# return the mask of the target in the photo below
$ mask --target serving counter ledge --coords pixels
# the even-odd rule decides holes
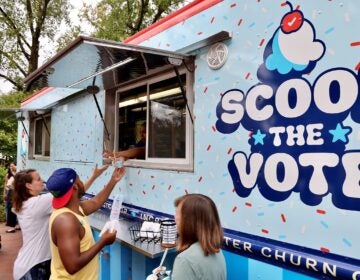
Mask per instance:
[[[123,245],[127,246],[136,251],[148,257],[152,258],[156,258],[162,255],[166,248],[161,247],[160,242],[157,243],[144,241],[136,241],[132,240],[129,229],[130,227],[139,223],[139,221],[135,220],[131,220],[120,218],[119,222],[120,224],[120,229],[117,233],[116,237],[116,241]],[[96,230],[101,231],[105,224],[109,220],[109,216],[105,213],[101,211],[98,211],[88,216],[89,221],[92,228]],[[175,248],[169,249],[175,252]]]

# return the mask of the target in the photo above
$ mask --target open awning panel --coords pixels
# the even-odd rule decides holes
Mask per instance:
[[[29,111],[44,110],[48,109],[54,106],[62,100],[78,92],[82,91],[82,89],[76,88],[62,88],[46,87],[32,96],[28,98],[21,103],[21,109]],[[37,98],[40,97],[42,98]]]
[[[146,75],[152,70],[166,66],[171,66],[168,58],[180,61],[186,61],[191,57],[187,55],[139,46],[125,44],[104,40],[81,36],[59,53],[25,79],[25,83],[28,89],[50,87],[69,88],[86,89],[88,86],[95,85],[102,89],[107,89],[114,88],[114,86]]]
[[[84,91],[78,88],[62,88],[46,87],[30,96],[21,102],[21,108],[0,108],[0,117],[10,117],[14,115],[19,119],[23,117],[28,119],[29,113],[34,112],[41,115],[40,111],[46,111],[51,108],[57,104],[62,100],[77,93]]]

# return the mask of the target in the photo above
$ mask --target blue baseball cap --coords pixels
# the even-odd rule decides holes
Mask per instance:
[[[69,168],[62,168],[55,170],[52,174],[48,179],[46,183],[46,187],[50,192],[54,196],[52,202],[53,208],[58,209],[64,207],[69,201],[72,195],[73,190],[73,186],[76,180],[77,174],[73,169]]]

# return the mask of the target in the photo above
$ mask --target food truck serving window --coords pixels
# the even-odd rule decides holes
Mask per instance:
[[[141,46],[121,43],[81,36],[40,67],[25,79],[27,89],[35,89],[40,86],[44,87],[45,91],[41,90],[36,96],[22,102],[22,107],[27,109],[38,108],[48,109],[78,93],[87,92],[93,95],[99,115],[104,124],[104,150],[116,151],[143,145],[144,154],[143,159],[131,157],[125,164],[153,168],[161,168],[177,170],[193,170],[192,149],[192,103],[193,65],[195,57],[190,55]],[[43,143],[33,150],[32,156],[50,154],[43,150]],[[105,91],[105,111],[101,107],[101,98]],[[44,141],[42,137],[38,136],[35,142]],[[32,129],[35,131],[35,121]]]
[[[138,156],[136,159],[126,160],[125,165],[188,171],[192,171],[192,161],[193,153],[192,148],[193,126],[190,115],[192,106],[191,101],[193,100],[192,91],[192,74],[183,68],[178,77],[173,71],[153,77],[117,90],[117,132],[116,142],[114,146],[120,151],[140,147],[144,147],[145,151],[144,155]]]

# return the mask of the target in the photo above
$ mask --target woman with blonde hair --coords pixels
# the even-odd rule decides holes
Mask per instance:
[[[221,248],[223,240],[223,233],[217,209],[214,203],[209,197],[199,194],[187,194],[176,199],[175,204],[176,210],[175,219],[178,230],[179,237],[177,246],[177,250],[180,252],[176,258],[174,263],[171,280],[180,280],[184,279],[191,280],[226,280],[226,266],[224,257]]]

